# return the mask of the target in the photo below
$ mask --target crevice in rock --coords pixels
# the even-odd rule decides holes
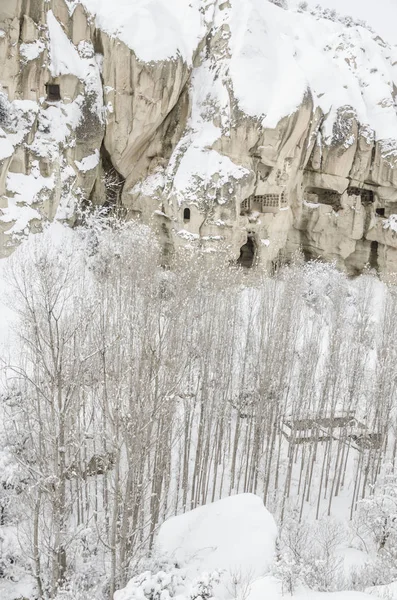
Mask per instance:
[[[111,157],[104,144],[102,143],[100,155],[102,170],[101,178],[99,187],[102,191],[101,198],[102,206],[116,212],[119,216],[123,216],[124,211],[121,200],[123,190],[125,182],[124,178],[114,166],[111,160]],[[90,196],[90,201],[93,205],[98,204],[98,185],[95,185]]]

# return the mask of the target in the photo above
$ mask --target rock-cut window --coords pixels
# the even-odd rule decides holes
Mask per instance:
[[[47,100],[51,102],[55,102],[61,100],[60,92],[60,88],[59,84],[47,84],[46,86],[47,96]]]
[[[189,222],[191,217],[191,212],[189,208],[185,208],[183,214],[183,218],[185,222]]]

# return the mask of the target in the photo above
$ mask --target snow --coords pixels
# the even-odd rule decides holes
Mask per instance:
[[[383,221],[382,225],[385,230],[389,230],[394,233],[397,233],[397,215],[393,214],[388,218],[383,220]]]
[[[24,598],[28,599],[30,598],[34,598],[37,591],[35,582],[33,577],[26,576],[24,579],[18,582],[10,581],[3,579],[0,586],[1,598],[8,600],[20,600]]]
[[[30,222],[34,219],[41,220],[41,215],[37,210],[31,207],[31,205],[43,199],[43,193],[48,195],[55,186],[55,181],[54,176],[48,177],[41,176],[37,160],[32,163],[32,172],[28,175],[21,173],[9,173],[7,179],[6,184],[8,195],[8,206],[1,209],[1,215],[0,220],[5,223],[9,223],[14,222],[11,228],[6,231],[7,235],[17,234],[25,232]]]
[[[13,194],[13,198],[16,203],[22,203],[30,205],[36,200],[39,193],[44,189],[53,190],[55,185],[54,176],[46,178],[41,176],[37,168],[32,170],[31,176],[20,173],[9,173],[7,179],[7,189],[9,193]]]
[[[14,151],[14,146],[6,136],[6,135],[2,129],[0,127],[0,161],[11,156],[13,156],[12,155]]]
[[[101,58],[95,54],[93,46],[91,42],[86,40],[81,41],[77,47],[70,41],[59,22],[55,17],[51,9],[47,14],[47,21],[50,44],[50,71],[53,77],[57,77],[63,75],[74,75],[84,82],[87,94],[93,94],[95,98],[91,109],[102,121],[103,103],[103,99],[101,77],[100,73],[101,69]]]
[[[377,139],[397,139],[397,119],[394,106],[393,84],[397,79],[396,50],[385,44],[369,31],[361,27],[346,27],[340,23],[292,10],[284,10],[266,0],[231,0],[229,8],[219,1],[213,0],[142,0],[132,3],[128,0],[80,0],[95,17],[97,26],[128,45],[140,59],[147,62],[174,59],[180,55],[189,65],[200,41],[210,30],[213,25],[219,30],[223,28],[223,36],[230,48],[230,59],[225,55],[219,62],[229,77],[240,109],[250,116],[261,118],[263,127],[275,128],[280,119],[294,112],[301,103],[306,93],[310,90],[315,106],[319,106],[328,117],[326,121],[326,133],[330,141],[338,107],[352,106],[361,124],[375,131]],[[204,67],[200,73],[196,70],[193,79],[194,94],[207,92],[210,81],[222,107],[229,102],[227,89],[222,79],[216,80]],[[68,72],[78,71],[78,60],[69,49]],[[60,39],[60,31],[51,18],[49,22],[53,38]],[[63,51],[59,50],[52,62],[62,64]]]
[[[248,586],[252,581],[268,572],[274,558],[277,530],[274,519],[264,506],[262,500],[253,494],[238,494],[195,509],[182,515],[170,518],[160,527],[155,544],[155,555],[161,559],[165,558],[168,564],[173,563],[178,566],[169,572],[159,572],[156,577],[147,572],[132,579],[123,590],[116,591],[115,600],[145,600],[148,590],[158,589],[158,597],[166,599],[170,597],[169,588],[179,588],[178,598],[199,598],[200,580],[206,586],[214,588],[214,598],[229,598],[238,578],[239,584]]]
[[[150,175],[142,182],[138,182],[134,187],[132,191],[136,193],[139,192],[149,196],[154,195],[156,191],[161,190],[164,186],[164,175],[161,169],[155,171]]]
[[[218,73],[214,69],[210,58],[199,67],[195,69],[192,76],[191,101],[192,108],[186,132],[175,149],[168,165],[166,176],[179,202],[188,201],[199,201],[203,194],[203,189],[207,188],[207,196],[215,198],[217,191],[228,185],[232,189],[232,182],[237,181],[249,175],[249,170],[235,163],[228,157],[221,154],[211,146],[230,128],[230,101],[227,89]],[[220,114],[220,126],[215,126],[212,119],[214,114]],[[217,200],[220,205],[223,197],[217,196]]]
[[[229,157],[222,155],[214,150],[208,150],[200,146],[200,136],[197,137],[187,149],[183,156],[173,182],[181,201],[188,199],[195,200],[200,187],[212,184],[212,182],[218,190],[232,179],[241,179],[250,172],[248,170],[233,163]],[[212,178],[216,175],[216,183]],[[196,180],[200,178],[200,183]]]
[[[390,600],[395,600],[397,597],[397,580],[387,585],[376,586],[370,587],[366,589],[366,593],[381,599]]]
[[[19,206],[11,199],[7,208],[1,209],[2,215],[0,219],[2,222],[9,223],[14,222],[11,228],[4,232],[8,235],[21,234],[23,233],[27,235],[29,232],[28,227],[31,221],[36,219],[41,221],[41,216],[38,211],[28,206]]]
[[[81,0],[82,4],[96,17],[96,25],[111,36],[117,37],[135,52],[138,58],[146,62],[175,58],[181,56],[188,64],[192,63],[193,55],[206,32],[203,15],[200,10],[212,5],[214,0],[168,0],[118,0],[110,2],[106,0]]]
[[[303,587],[293,594],[287,596],[283,592],[281,583],[277,578],[269,576],[259,579],[251,584],[248,596],[246,600],[262,600],[265,598],[273,600],[281,599],[285,597],[294,598],[297,600],[370,600],[371,596],[365,593],[351,591],[333,592],[321,592],[309,590]]]
[[[156,576],[146,572],[132,579],[123,590],[116,592],[114,600],[145,600],[149,591],[158,589],[158,597],[168,598],[175,595],[181,600],[198,596],[193,592],[203,582],[212,589],[214,598],[250,600],[282,599],[286,593],[281,581],[270,573],[274,563],[277,533],[277,528],[273,518],[264,506],[260,498],[252,494],[239,494],[193,510],[182,515],[168,519],[160,528],[155,545],[155,556],[166,557],[168,562],[178,566],[169,572],[160,571]],[[372,597],[365,593],[350,591],[327,593],[310,590],[299,584],[291,598],[298,600],[368,600]],[[349,562],[356,563],[358,558],[354,555]]]
[[[90,155],[83,158],[82,161],[75,161],[75,163],[77,167],[80,171],[85,172],[95,169],[98,166],[100,157],[99,153],[100,152],[96,149],[93,154]]]
[[[360,27],[347,28],[338,23],[323,19],[316,20],[312,15],[283,10],[269,2],[258,0],[244,0],[240,2],[233,1],[229,19],[232,33],[231,44],[232,56],[230,65],[236,97],[242,110],[252,116],[263,116],[262,126],[275,128],[280,119],[296,110],[308,89],[312,93],[315,105],[331,116],[327,123],[328,136],[332,136],[332,128],[338,107],[353,106],[360,122],[371,127],[376,133],[378,139],[397,138],[397,120],[393,104],[393,80],[397,76],[389,47],[383,48],[375,41],[373,34]]]
[[[223,570],[230,574],[237,572],[255,577],[265,574],[272,562],[277,534],[277,529],[274,519],[264,506],[260,498],[252,494],[242,494],[229,497],[191,511],[180,516],[171,518],[162,525],[159,531],[156,546],[158,552],[182,564],[188,564],[191,576],[204,571]]]
[[[397,5],[395,0],[377,0],[377,2],[372,2],[360,0],[309,0],[308,4],[312,6],[319,4],[325,8],[335,9],[340,13],[344,15],[351,15],[356,18],[363,19],[369,23],[373,29],[379,33],[383,38],[391,43],[395,43],[395,27],[394,25],[397,20]],[[290,0],[290,6],[293,0]],[[295,0],[299,2],[302,0]]]
[[[321,108],[325,116],[321,132],[327,145],[333,142],[335,121],[341,120],[340,109],[349,107],[349,118],[356,117],[360,124],[360,134],[370,143],[376,138],[381,144],[382,155],[392,164],[397,152],[397,117],[394,105],[394,83],[397,79],[397,57],[395,49],[377,40],[375,35],[361,27],[347,27],[338,22],[291,10],[284,10],[265,0],[231,0],[230,7],[216,3],[213,19],[214,31],[220,33],[225,46],[222,56],[202,56],[202,63],[193,69],[190,90],[191,112],[185,133],[173,153],[165,173],[164,191],[178,200],[199,203],[203,195],[221,204],[224,200],[222,190],[230,182],[228,194],[232,196],[234,183],[250,175],[250,171],[219,153],[216,144],[222,138],[227,138],[235,125],[231,108],[230,87],[240,109],[266,128],[275,128],[281,119],[297,110],[305,97],[311,96],[314,106]],[[156,46],[156,58],[166,60],[169,54],[165,34],[160,38],[164,45],[163,52]],[[357,141],[351,131],[345,131],[344,146],[346,150]],[[153,0],[139,5],[154,14],[160,0]],[[135,33],[131,30],[128,44],[139,54]],[[147,180],[138,191],[150,193],[154,182]],[[100,5],[97,9],[97,20],[104,9]],[[127,36],[129,27],[125,24],[122,36]],[[172,0],[168,5],[170,11],[174,10],[175,4]]]
[[[183,229],[176,232],[178,236],[185,240],[190,241],[198,240],[200,239],[200,235],[198,234],[192,233],[184,229]]]
[[[50,53],[51,57],[50,70],[53,77],[61,75],[71,74],[76,75],[79,79],[84,79],[86,71],[84,64],[77,50],[64,32],[60,24],[50,9],[47,14],[47,22],[50,41]]]
[[[44,51],[45,47],[45,43],[41,40],[35,40],[34,42],[28,43],[22,43],[20,46],[20,53],[23,58],[27,61],[36,60],[40,54]]]

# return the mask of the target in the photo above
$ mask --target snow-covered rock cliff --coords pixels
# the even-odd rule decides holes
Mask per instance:
[[[300,246],[308,257],[322,256],[355,273],[368,263],[386,273],[397,269],[397,47],[389,46],[372,31],[347,19],[343,22],[330,12],[308,11],[304,5],[286,10],[266,0],[65,0],[10,1],[0,7],[0,63],[2,67],[0,101],[0,249],[5,256],[26,232],[38,230],[47,219],[75,220],[77,205],[90,200],[99,205],[121,203],[127,218],[140,218],[160,233],[166,255],[179,245],[198,246],[209,252],[222,251],[248,265],[258,262],[269,269],[281,254],[287,256]]]

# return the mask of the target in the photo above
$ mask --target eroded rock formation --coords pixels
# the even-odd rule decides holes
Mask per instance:
[[[117,0],[104,7],[94,0],[10,0],[0,7],[0,63],[2,67],[0,97],[0,254],[5,257],[28,231],[38,231],[47,220],[62,219],[74,224],[78,204],[91,201],[99,205],[121,203],[127,218],[140,218],[158,231],[168,254],[177,246],[199,246],[207,252],[226,252],[231,259],[271,268],[281,255],[288,256],[301,247],[306,256],[333,260],[353,274],[362,271],[367,263],[385,273],[397,271],[397,51],[364,27],[346,26],[308,14],[286,11],[263,0],[193,0],[182,15],[177,0],[147,2],[140,13],[132,6],[117,20]]]

